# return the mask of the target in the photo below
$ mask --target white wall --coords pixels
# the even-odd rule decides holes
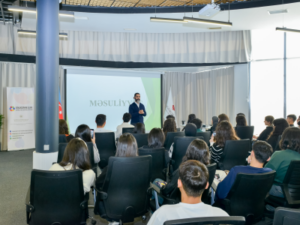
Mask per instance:
[[[240,64],[234,66],[234,113],[233,118],[230,118],[233,125],[235,126],[235,117],[237,113],[244,113],[246,116],[248,124],[249,122],[249,101],[248,103],[249,97],[249,77],[248,64]]]

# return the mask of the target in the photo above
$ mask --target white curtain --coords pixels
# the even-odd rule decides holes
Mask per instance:
[[[4,115],[3,114],[3,105],[4,87],[35,87],[36,68],[36,64],[24,63],[1,62],[0,63],[0,114]],[[62,101],[62,106],[64,111],[64,97],[65,99],[64,92],[64,70],[59,66],[60,85],[60,89]],[[7,132],[4,125],[1,130],[0,141],[2,144],[2,149],[6,149]],[[4,118],[4,122],[6,122],[5,120]]]
[[[121,33],[74,31],[63,31],[69,34],[67,39],[60,39],[60,57],[67,58],[113,61],[134,62],[148,62],[171,63],[228,63],[249,62],[251,55],[251,35],[250,31],[202,32],[204,33],[129,33],[119,32]],[[36,41],[35,36],[18,35],[17,32],[18,27],[13,27],[11,23],[6,23],[6,25],[0,24],[0,39],[5,41],[0,43],[0,52],[5,53],[28,55],[35,55],[36,49]]]
[[[173,72],[166,72],[163,76],[163,110],[165,109],[169,93],[170,88],[172,88],[172,96],[177,118],[177,125],[181,125],[183,120],[187,122],[188,115],[194,113],[197,118],[201,119],[204,124],[211,124],[212,116],[217,116],[222,113],[227,114],[232,122],[234,118],[233,112],[234,96],[234,66],[195,73]]]

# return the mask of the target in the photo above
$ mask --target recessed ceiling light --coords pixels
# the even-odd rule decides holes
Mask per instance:
[[[278,14],[288,13],[288,10],[286,9],[282,9],[280,10],[268,11],[269,15],[273,15]]]

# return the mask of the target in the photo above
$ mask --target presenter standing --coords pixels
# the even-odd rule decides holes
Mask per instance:
[[[131,124],[133,125],[137,123],[144,123],[144,118],[147,114],[146,113],[145,106],[141,103],[140,102],[140,94],[136,92],[134,96],[135,102],[130,105],[129,108],[129,112],[131,115]]]

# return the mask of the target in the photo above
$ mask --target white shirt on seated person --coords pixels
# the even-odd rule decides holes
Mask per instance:
[[[89,192],[91,188],[89,187],[94,186],[94,182],[96,177],[94,171],[90,169],[82,172],[83,183],[84,193],[85,194]],[[55,164],[53,164],[49,170],[52,171],[59,171],[72,170],[72,166],[73,167],[71,163],[70,162],[67,166],[63,167],[57,163]],[[79,169],[78,166],[77,169]]]
[[[116,134],[115,138],[119,138],[122,134],[122,128],[133,128],[135,127],[128,122],[123,122],[121,125],[117,126]]]
[[[106,121],[102,126],[98,126],[97,124],[97,127],[94,132],[99,133],[105,132],[104,133],[108,132],[112,132],[114,131],[108,130],[104,128],[106,124]]]

